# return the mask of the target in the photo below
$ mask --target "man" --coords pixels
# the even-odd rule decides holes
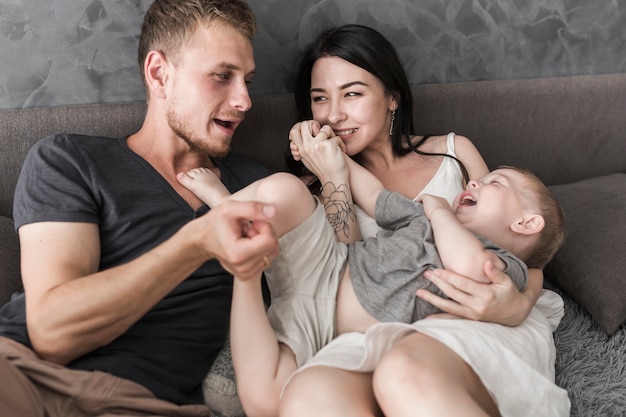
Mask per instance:
[[[227,155],[232,135],[251,105],[247,87],[255,71],[251,41],[256,27],[253,12],[242,0],[156,0],[145,15],[139,47],[139,59],[148,99],[147,115],[140,131],[124,138],[102,138],[55,135],[37,143],[27,157],[15,192],[14,218],[21,242],[22,274],[25,293],[7,304],[0,313],[0,397],[2,416],[162,415],[211,415],[203,403],[201,383],[226,337],[233,279],[227,271],[246,276],[258,275],[277,251],[275,236],[266,221],[273,216],[275,208],[258,203],[235,204],[208,212],[199,199],[176,181],[176,174],[197,167],[210,168],[233,192],[268,173],[267,169],[249,161]]]

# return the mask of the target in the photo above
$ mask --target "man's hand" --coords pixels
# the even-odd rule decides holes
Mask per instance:
[[[206,234],[205,250],[218,260],[224,268],[239,279],[245,280],[260,275],[278,253],[278,241],[268,221],[276,214],[273,206],[256,202],[246,202],[228,201],[213,209],[199,220],[207,223]]]

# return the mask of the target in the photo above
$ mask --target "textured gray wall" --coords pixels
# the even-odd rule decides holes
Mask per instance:
[[[406,66],[412,83],[450,82],[472,80],[530,78],[599,73],[626,72],[626,0],[248,0],[258,16],[259,30],[255,43],[257,75],[251,87],[251,93],[291,92],[294,65],[303,47],[324,29],[345,23],[360,23],[374,26],[392,40]],[[0,109],[54,105],[139,100],[145,97],[136,62],[136,48],[142,15],[153,0],[1,0],[0,6]]]

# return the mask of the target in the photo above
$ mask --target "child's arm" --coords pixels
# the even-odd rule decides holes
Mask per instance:
[[[373,174],[346,155],[346,162],[349,169],[349,180],[352,196],[355,202],[371,217],[375,217],[375,207],[377,198],[379,194],[384,188],[382,183]]]
[[[484,272],[484,265],[486,260],[491,260],[496,268],[504,270],[506,265],[493,251],[486,249],[476,236],[458,221],[446,200],[442,198],[429,195],[423,195],[422,200],[424,211],[432,226],[436,246],[444,268],[478,281],[487,283],[491,282]]]

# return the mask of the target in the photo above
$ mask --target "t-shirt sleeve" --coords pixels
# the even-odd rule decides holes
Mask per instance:
[[[89,171],[79,149],[77,149],[67,135],[57,135],[45,138],[35,144],[28,153],[25,159],[17,182],[14,199],[13,214],[16,229],[25,224],[46,221],[81,222],[98,223],[98,205],[89,178]]]
[[[396,230],[405,227],[412,222],[416,218],[424,215],[422,204],[414,201],[397,192],[393,192],[383,189],[377,198],[375,208],[375,218],[378,225],[383,228],[389,230]]]
[[[481,236],[479,238],[486,249],[491,250],[504,262],[506,266],[504,272],[509,276],[520,291],[524,291],[527,285],[528,279],[528,270],[526,264],[520,259],[507,250],[500,248],[488,239]]]

